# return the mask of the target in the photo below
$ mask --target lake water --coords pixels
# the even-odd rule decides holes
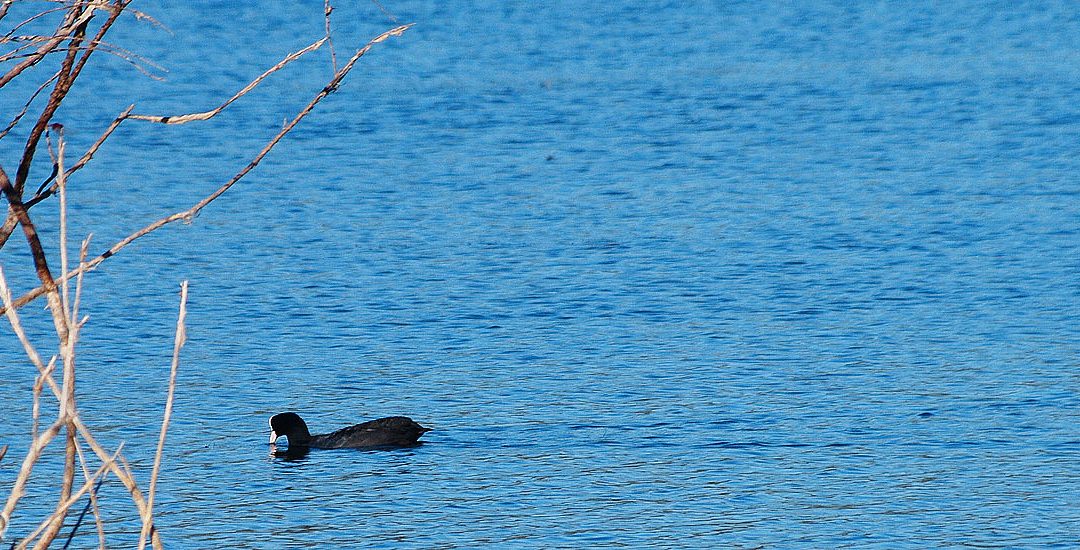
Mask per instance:
[[[1080,19],[1068,2],[877,2],[553,3],[383,2],[386,10],[415,28],[374,48],[345,82],[264,163],[189,225],[170,226],[126,249],[88,277],[79,371],[81,414],[111,449],[120,443],[146,484],[164,401],[180,280],[190,279],[189,330],[157,503],[159,529],[168,546],[188,548],[477,547],[1079,547],[1080,540]],[[58,118],[78,153],[130,102],[142,113],[172,115],[209,109],[277,60],[322,35],[321,3],[263,2],[236,9],[214,2],[138,3],[171,33],[128,17],[111,39],[169,69],[164,82],[147,78],[121,60],[101,55]],[[208,123],[166,127],[129,121],[70,186],[75,240],[92,231],[96,251],[162,215],[186,208],[228,179],[327,81],[330,55],[323,50],[291,67]],[[405,414],[434,429],[417,448],[390,452],[322,451],[292,462],[268,455],[266,417],[298,410],[317,433],[383,415]],[[0,466],[4,496],[28,441],[32,369],[7,328],[0,337],[0,441],[13,447]],[[372,3],[358,2],[334,12],[338,57],[395,24]],[[138,528],[118,482],[102,487],[110,545],[132,545]],[[25,246],[18,233],[0,253],[3,268],[19,290],[35,286]],[[56,502],[41,486],[24,500],[8,537],[24,534]],[[38,302],[22,312],[44,350],[51,327]],[[0,95],[5,122],[32,87],[29,78]],[[1,165],[12,174],[22,133],[0,141]],[[55,243],[54,200],[34,209],[46,237]],[[88,524],[74,543],[93,547],[98,537]]]

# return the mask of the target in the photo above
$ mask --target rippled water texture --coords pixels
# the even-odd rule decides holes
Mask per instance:
[[[189,332],[158,501],[161,536],[173,547],[615,547],[1075,547],[1080,545],[1080,328],[1080,22],[1071,3],[620,3],[383,2],[388,11],[416,27],[372,50],[346,82],[246,179],[187,226],[170,227],[126,249],[88,278],[80,366],[81,413],[110,448],[122,442],[142,481],[147,479],[163,406],[178,284],[190,278]],[[209,2],[139,3],[173,33],[128,18],[113,39],[169,69],[164,82],[146,78],[120,59],[102,57],[59,118],[79,152],[131,101],[145,113],[176,114],[210,108],[277,60],[322,35],[321,3],[264,2],[237,9]],[[73,230],[102,248],[151,220],[194,203],[237,171],[329,77],[329,54],[322,50],[205,124],[170,127],[128,123],[71,186]],[[383,415],[404,414],[434,428],[421,447],[390,452],[324,451],[290,462],[268,456],[266,417],[286,409],[302,412],[317,433]],[[0,465],[0,488],[9,487],[27,440],[33,371],[7,329],[0,338],[0,439],[14,450]],[[374,4],[359,2],[334,12],[338,58],[393,24]],[[111,544],[127,546],[138,529],[118,483],[103,486]],[[13,238],[0,259],[19,290],[34,286],[24,243]],[[55,499],[39,492],[28,496],[10,532],[23,535]],[[23,311],[42,343],[51,328],[37,304]],[[4,169],[11,167],[21,135],[0,141]],[[24,84],[0,95],[0,110],[8,117]],[[94,529],[83,528],[79,541],[96,545]],[[53,203],[34,210],[46,221]]]

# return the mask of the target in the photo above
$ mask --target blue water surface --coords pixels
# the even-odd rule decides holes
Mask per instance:
[[[78,371],[81,415],[111,450],[121,443],[141,483],[148,482],[165,396],[180,280],[190,280],[189,333],[157,498],[158,526],[167,546],[182,548],[498,547],[864,548],[868,547],[1080,547],[1080,17],[1068,2],[862,2],[550,3],[382,2],[336,6],[334,45],[339,64],[368,39],[402,22],[417,25],[371,50],[348,78],[258,168],[188,225],[169,226],[123,250],[86,278]],[[264,1],[238,7],[218,2],[139,2],[164,28],[126,16],[110,39],[151,61],[149,78],[118,56],[99,55],[59,114],[72,151],[82,152],[129,103],[140,113],[170,115],[211,109],[285,55],[323,36],[322,4]],[[188,207],[233,176],[328,80],[332,67],[326,47],[282,71],[211,121],[175,127],[128,121],[70,184],[72,240],[92,232],[96,252],[157,218]],[[299,411],[317,433],[382,415],[405,414],[434,429],[419,447],[395,451],[323,451],[292,462],[269,456],[266,417],[285,410]],[[0,337],[0,442],[13,448],[0,465],[0,488],[5,496],[29,441],[32,368],[7,328]],[[109,545],[134,545],[138,521],[119,482],[101,487]],[[27,534],[56,504],[46,481],[56,462],[43,464],[4,541]],[[18,232],[0,253],[3,269],[19,292],[36,285],[25,243]],[[1,91],[0,110],[7,121],[38,83],[28,76]],[[21,312],[46,355],[51,324],[38,301]],[[0,142],[0,166],[12,174],[27,131],[24,125]],[[48,243],[56,244],[55,199],[32,210]],[[96,529],[85,525],[75,544],[97,545]],[[41,160],[32,180],[49,175]]]

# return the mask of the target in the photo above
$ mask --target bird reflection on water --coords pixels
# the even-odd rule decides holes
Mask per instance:
[[[311,447],[289,446],[282,448],[278,448],[277,444],[270,444],[270,457],[273,458],[291,462],[295,461],[297,462],[305,460],[311,451]]]

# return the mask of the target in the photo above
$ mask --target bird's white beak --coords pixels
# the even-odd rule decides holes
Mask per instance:
[[[277,433],[275,431],[271,430],[269,441],[270,444],[274,444],[278,438],[279,437]]]

